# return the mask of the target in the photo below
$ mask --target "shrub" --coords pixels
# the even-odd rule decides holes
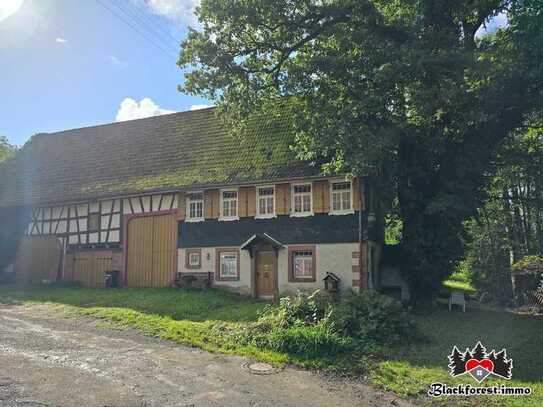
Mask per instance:
[[[266,334],[255,337],[253,343],[257,346],[307,359],[324,358],[338,355],[352,350],[354,346],[353,339],[342,337],[335,332],[332,326],[324,320],[314,325],[298,325],[287,328],[274,328]]]
[[[331,314],[330,319],[337,331],[343,335],[357,339],[373,341],[379,344],[397,344],[407,339],[411,339],[416,336],[416,326],[412,317],[404,310],[399,302],[389,297],[372,292],[364,292],[364,293],[345,296]]]
[[[330,302],[329,298],[317,291],[310,295],[299,293],[293,298],[283,297],[277,306],[268,306],[256,322],[247,326],[239,336],[239,340],[258,347],[285,353],[302,359],[329,359],[355,350],[358,356],[372,354],[381,345],[398,343],[402,340],[412,338],[416,332],[415,325],[409,314],[402,309],[401,304],[388,297],[373,293],[369,293],[346,295],[336,303]]]
[[[326,318],[326,314],[330,307],[328,299],[318,290],[309,295],[299,292],[293,297],[285,297],[281,298],[278,305],[270,305],[266,307],[258,322],[261,326],[261,329],[271,328],[273,327],[286,328],[298,325],[310,325],[315,324]]]

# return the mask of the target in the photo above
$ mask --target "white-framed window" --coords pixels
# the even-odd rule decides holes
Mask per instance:
[[[344,214],[353,212],[353,204],[352,200],[353,196],[352,191],[352,183],[349,181],[332,181],[330,185],[330,214]]]
[[[262,186],[257,188],[257,217],[263,218],[267,218],[275,216],[275,186]]]
[[[220,199],[221,197],[220,210],[220,220],[232,220],[239,219],[238,214],[238,193],[237,189],[231,189],[227,190],[221,190]]]
[[[307,279],[313,279],[316,277],[314,275],[313,252],[308,250],[301,251],[293,251],[293,278],[302,280]]]
[[[189,255],[189,265],[194,267],[195,266],[200,266],[200,257],[201,253],[199,252],[190,252]]]
[[[186,221],[204,221],[204,199],[203,192],[194,192],[187,195],[187,212]]]
[[[306,183],[304,184],[292,184],[292,216],[306,216],[312,214],[312,183]]]
[[[189,269],[197,269],[201,268],[201,249],[187,249],[186,252],[186,268]]]
[[[238,278],[238,253],[233,251],[232,252],[228,251],[221,251],[220,254],[219,265],[220,263],[219,276],[222,280],[222,278],[233,279]]]

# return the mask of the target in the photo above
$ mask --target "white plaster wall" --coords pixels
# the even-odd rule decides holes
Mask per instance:
[[[279,295],[290,295],[298,291],[311,292],[317,289],[325,289],[323,280],[327,272],[333,272],[341,279],[340,288],[343,292],[353,288],[352,281],[358,279],[358,273],[353,273],[353,265],[358,265],[358,258],[353,258],[353,252],[358,252],[359,247],[357,243],[349,243],[345,244],[316,244],[316,282],[288,282],[288,245],[279,251],[278,262],[278,283]],[[247,295],[251,295],[251,260],[248,252],[240,249],[240,281],[214,281],[215,286],[232,290]],[[187,269],[185,265],[186,249],[178,249],[178,273],[215,273],[216,261],[214,247],[202,248],[202,261],[200,269]]]
[[[322,281],[327,272],[332,272],[341,279],[340,286],[340,290],[345,291],[352,288],[352,280],[357,277],[353,275],[352,266],[358,263],[358,259],[353,259],[352,252],[358,252],[359,247],[357,243],[348,243],[344,244],[316,244],[316,282],[288,282],[288,246],[279,251],[278,266],[278,280],[279,296],[292,294],[299,290],[306,292],[310,292],[319,289],[324,289],[324,282]]]
[[[179,273],[209,273],[207,272],[215,273],[215,248],[197,248],[201,250],[202,255],[201,262],[201,269],[187,269],[185,265],[186,263],[186,249],[178,249],[178,269],[177,269]]]
[[[251,293],[251,260],[247,250],[240,250],[240,279],[237,281],[214,281],[213,285],[218,287],[232,290],[243,294],[250,295]],[[178,272],[183,273],[189,273],[193,274],[198,273],[202,273],[206,274],[210,271],[215,276],[216,268],[216,247],[208,247],[204,248],[201,248],[201,269],[186,269],[186,249],[178,249]]]

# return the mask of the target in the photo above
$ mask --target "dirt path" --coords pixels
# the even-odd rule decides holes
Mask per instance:
[[[0,406],[75,406],[79,407],[106,406],[310,406],[374,406],[407,405],[392,395],[381,393],[363,383],[329,379],[310,372],[288,368],[276,374],[263,376],[250,373],[243,365],[247,359],[210,353],[147,337],[134,330],[117,330],[105,327],[104,323],[87,317],[59,317],[46,306],[0,306]]]

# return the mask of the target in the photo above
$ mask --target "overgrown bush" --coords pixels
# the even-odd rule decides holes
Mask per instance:
[[[259,319],[257,324],[265,325],[269,325],[270,328],[274,327],[285,328],[297,325],[312,325],[326,318],[329,311],[330,305],[329,298],[317,290],[313,293],[309,295],[299,292],[293,297],[284,297],[280,299],[278,305],[268,305]]]
[[[379,344],[393,345],[412,338],[416,335],[416,327],[413,319],[400,303],[390,297],[373,292],[365,292],[361,294],[346,295],[335,308],[331,314],[330,319],[337,332],[349,337],[362,339],[366,341],[373,341]]]
[[[297,325],[286,328],[274,328],[266,334],[256,336],[254,342],[257,346],[275,351],[287,353],[299,357],[308,359],[323,358],[334,356],[353,350],[354,346],[354,341],[350,338],[340,336],[329,322],[325,320],[322,320],[313,325]]]
[[[332,302],[329,297],[317,291],[310,295],[299,293],[293,298],[286,297],[281,299],[278,305],[267,307],[258,321],[246,327],[240,336],[241,340],[259,347],[306,359],[319,359],[335,357],[354,351],[359,355],[373,353],[379,346],[396,344],[415,335],[416,330],[412,318],[403,309],[401,304],[390,298],[376,293],[367,293],[346,295],[336,302]]]

